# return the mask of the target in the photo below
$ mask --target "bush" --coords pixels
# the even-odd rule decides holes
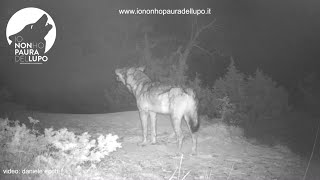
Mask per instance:
[[[213,92],[213,90],[208,87],[204,86],[203,85],[200,79],[198,74],[197,74],[194,80],[188,82],[189,86],[196,92],[197,97],[199,101],[198,109],[200,114],[204,114],[210,117],[211,120],[212,118],[213,117],[221,117],[222,113],[223,106],[223,102],[217,98]]]
[[[18,121],[10,121],[7,119],[0,119],[0,135],[1,155],[1,169],[16,169],[20,170],[27,169],[38,169],[42,172],[40,173],[28,175],[24,174],[16,175],[22,179],[26,179],[30,178],[35,179],[56,179],[91,178],[93,177],[101,179],[101,172],[96,168],[96,164],[112,152],[117,150],[117,148],[121,148],[121,144],[117,142],[118,137],[110,134],[105,136],[101,135],[96,139],[92,139],[88,133],[84,133],[81,135],[76,135],[66,129],[62,129],[55,131],[52,129],[45,129],[45,134],[41,134],[33,127],[30,131],[24,124],[20,125]],[[34,125],[40,121],[29,118],[30,122]]]
[[[0,119],[0,142],[1,150],[0,148],[1,157],[0,155],[1,168],[2,170],[9,169],[20,169],[31,168],[34,158],[46,151],[46,147],[47,143],[44,138],[44,136],[38,135],[38,131],[34,129],[30,130],[24,124],[20,125],[18,121],[10,121],[7,119]],[[34,124],[38,122],[31,119],[30,122]]]
[[[246,89],[245,75],[240,72],[237,70],[233,60],[231,60],[231,62],[228,68],[227,67],[227,72],[225,76],[221,78],[220,78],[215,82],[213,87],[214,91],[215,94],[220,98],[227,96],[231,99],[231,103],[238,104],[245,99],[245,87]]]
[[[248,113],[250,117],[250,123],[255,123],[259,121],[259,120],[276,118],[280,116],[280,115],[288,110],[288,94],[283,87],[278,87],[276,83],[269,77],[262,72],[261,70],[257,69],[255,73],[254,77],[249,77],[247,87],[246,93],[247,97],[246,98],[246,102]]]
[[[232,58],[231,62],[227,69],[227,72],[225,76],[216,80],[213,86],[213,92],[218,99],[222,100],[223,104],[223,110],[221,111],[223,118],[225,122],[233,124],[238,125],[243,123],[247,117],[245,109],[246,87],[245,75],[240,72],[236,67]]]
[[[310,73],[309,73],[304,77],[302,81],[299,85],[299,90],[303,98],[302,103],[301,105],[306,109],[303,109],[309,111],[313,112],[317,112],[320,105],[319,101],[320,97],[320,79],[316,72],[312,72]]]
[[[255,127],[258,122],[264,124],[263,121],[268,121],[272,119],[275,119],[288,110],[288,94],[283,87],[279,87],[274,81],[260,70],[256,70],[254,76],[247,77],[236,69],[236,68],[232,59],[225,76],[216,81],[213,88],[214,95],[220,100],[222,100],[222,114],[223,120],[230,124],[241,125],[245,128]]]

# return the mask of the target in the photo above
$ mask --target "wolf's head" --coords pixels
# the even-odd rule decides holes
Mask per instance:
[[[141,67],[132,67],[126,68],[128,67],[116,69],[115,72],[117,81],[119,81],[123,83],[129,90],[131,92],[133,92],[137,86],[141,81],[149,80],[149,78],[144,74],[145,66]]]
[[[125,85],[127,84],[129,79],[133,77],[135,74],[135,73],[139,71],[143,73],[145,69],[144,65],[143,67],[134,67],[126,68],[128,67],[116,69],[115,71],[116,77],[117,75],[117,80],[121,82]]]

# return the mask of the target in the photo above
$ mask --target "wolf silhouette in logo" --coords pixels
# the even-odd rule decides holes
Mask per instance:
[[[45,38],[44,40],[45,37],[52,28],[52,25],[48,23],[47,24],[48,18],[46,14],[43,14],[41,18],[34,23],[26,25],[21,31],[13,35],[9,36],[9,38],[12,42],[10,46],[12,50],[13,51],[14,51],[15,45],[15,39],[20,36],[24,39],[23,40],[22,42],[27,43],[40,43],[40,42],[44,44],[44,47],[41,49],[38,48],[39,55],[44,55],[46,43]]]
[[[144,73],[144,67],[132,67],[128,68],[115,69],[115,73],[118,81],[122,82],[135,97],[137,102],[137,106],[139,110],[143,133],[143,139],[141,145],[145,145],[147,142],[147,127],[148,117],[150,117],[151,123],[151,138],[152,144],[156,143],[156,117],[157,113],[164,114],[169,114],[171,117],[173,127],[177,137],[179,150],[181,151],[183,136],[181,128],[181,122],[183,118],[188,125],[192,138],[192,154],[196,154],[197,148],[197,138],[196,133],[199,128],[198,113],[197,115],[198,105],[198,101],[193,90],[189,88],[185,88],[172,85],[168,85],[158,82],[152,82],[150,78]]]

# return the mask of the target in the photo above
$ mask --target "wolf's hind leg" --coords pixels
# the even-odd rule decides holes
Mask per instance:
[[[151,123],[151,144],[156,144],[157,142],[157,113],[153,112],[149,112]]]
[[[151,123],[151,142],[152,144],[156,144],[157,142],[156,138],[157,134],[157,128],[156,130],[157,126],[156,128],[157,124],[157,120],[156,117],[157,119],[157,114],[154,112],[149,112]]]
[[[147,144],[147,130],[148,116],[148,112],[144,111],[140,111],[140,117],[142,128],[143,135],[143,139],[141,143],[138,144],[141,146],[143,146]]]
[[[172,116],[173,125],[175,133],[176,133],[178,144],[179,151],[181,152],[182,145],[183,141],[183,136],[181,128],[181,118],[179,117]]]

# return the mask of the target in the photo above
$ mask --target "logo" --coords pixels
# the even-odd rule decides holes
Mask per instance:
[[[14,57],[14,62],[20,64],[42,64],[48,61],[49,57],[45,54],[52,48],[56,37],[56,27],[54,22],[50,15],[41,9],[32,7],[28,7],[20,10],[15,13],[10,19],[7,25],[6,31],[6,35],[10,50]]]

